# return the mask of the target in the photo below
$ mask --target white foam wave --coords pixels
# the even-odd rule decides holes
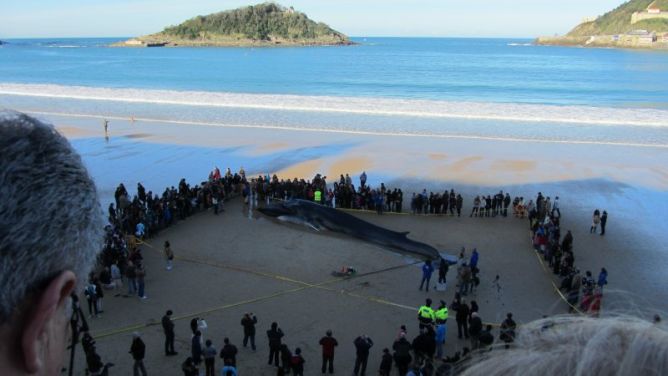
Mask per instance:
[[[530,43],[508,43],[507,46],[531,46],[534,44]]]
[[[42,84],[22,84],[0,83],[0,95],[8,95],[136,103],[259,109],[291,111],[325,112],[375,115],[471,119],[509,121],[567,123],[601,125],[627,125],[653,127],[668,127],[668,111],[655,109],[591,107],[585,106],[565,106],[509,103],[442,101],[430,100],[347,97],[253,94],[214,92],[132,89],[104,88]]]

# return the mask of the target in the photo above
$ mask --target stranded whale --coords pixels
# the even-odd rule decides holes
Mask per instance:
[[[319,231],[323,228],[335,232],[343,233],[356,238],[381,246],[433,260],[442,257],[435,248],[427,244],[408,239],[407,232],[397,232],[375,225],[344,212],[333,208],[317,204],[306,200],[294,199],[275,203],[257,209],[262,213],[280,220],[305,225]],[[443,256],[451,263],[456,262],[456,258],[452,256]]]

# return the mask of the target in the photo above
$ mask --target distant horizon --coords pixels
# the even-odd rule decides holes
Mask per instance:
[[[425,0],[417,4],[408,0],[394,0],[389,2],[380,0],[323,0],[319,1],[299,0],[287,0],[276,2],[287,7],[292,6],[316,22],[324,22],[334,29],[348,35],[368,37],[427,38],[513,38],[522,39],[565,34],[587,17],[599,16],[621,4],[625,0],[563,0],[558,4],[545,0],[496,0],[492,2],[461,2],[457,0]],[[116,0],[113,5],[99,0],[37,0],[29,2],[14,2],[3,5],[3,11],[0,15],[0,39],[99,38],[117,38],[118,34],[134,37],[155,33],[194,17],[261,3],[261,0],[195,0],[185,3],[179,0]]]
[[[393,38],[400,39],[518,39],[531,40],[536,39],[536,37],[494,36],[418,36],[402,36],[380,35],[368,35],[362,36],[358,35],[348,36],[348,37],[353,39],[368,38],[382,38],[389,39]],[[0,37],[0,40],[4,41],[21,40],[56,39],[119,39],[121,40],[139,37],[137,34],[133,36],[63,36],[41,37],[18,37],[4,38]]]

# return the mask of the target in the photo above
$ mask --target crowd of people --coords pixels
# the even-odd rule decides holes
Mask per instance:
[[[387,189],[383,183],[377,188],[369,187],[365,172],[360,177],[360,183],[356,190],[349,175],[342,176],[328,189],[325,176],[318,174],[311,180],[297,179],[279,179],[277,175],[247,179],[244,169],[234,173],[228,168],[224,175],[216,167],[202,184],[192,186],[182,179],[177,188],[168,186],[160,196],[148,191],[138,182],[136,194],[131,195],[121,183],[115,191],[115,204],[109,206],[104,249],[100,257],[100,272],[92,274],[85,291],[90,317],[96,317],[101,313],[104,290],[121,289],[127,284],[127,295],[146,299],[144,277],[146,272],[138,242],[202,210],[213,209],[215,215],[222,211],[225,199],[235,195],[243,197],[245,203],[296,198],[315,201],[332,207],[397,212],[402,212],[403,196],[401,189]],[[603,267],[597,281],[593,281],[590,270],[583,277],[574,265],[573,237],[569,230],[561,240],[559,197],[553,201],[539,193],[536,199],[526,203],[523,197],[511,198],[510,194],[500,191],[493,195],[479,195],[474,198],[469,217],[507,217],[511,203],[513,217],[528,218],[536,251],[540,252],[555,273],[562,278],[561,288],[566,294],[571,309],[596,314],[600,308],[603,287],[607,282],[607,272]],[[483,328],[476,300],[467,301],[466,296],[480,284],[478,263],[480,254],[474,249],[469,258],[462,247],[457,264],[455,298],[449,306],[455,312],[459,339],[470,339],[472,344],[443,364],[451,364],[453,359],[469,358],[471,350],[491,345],[494,339],[490,327]],[[405,335],[397,338],[391,358],[402,374],[410,374],[409,365],[416,365],[415,374],[427,375],[433,374],[434,360],[441,358],[446,319],[441,321],[434,316],[432,325],[421,325],[421,331],[408,347],[416,361],[406,362]],[[461,215],[463,198],[452,189],[441,194],[425,191],[411,197],[411,214]],[[287,345],[270,339],[273,361],[281,361],[281,372],[299,374],[304,362],[300,349],[296,348],[293,354]],[[204,353],[214,351],[200,336],[198,349],[183,365],[184,373],[198,368]],[[511,329],[502,328],[498,338],[507,345],[513,341],[515,324],[510,313],[503,325]],[[244,317],[244,347],[249,339],[254,350],[254,325],[258,320]],[[423,277],[420,287],[429,291],[430,279],[434,269],[429,260],[423,267]],[[442,258],[438,266],[439,284],[445,289],[446,276],[451,265]],[[167,241],[164,248],[167,270],[171,270],[173,254]],[[227,372],[231,375],[236,374],[236,363],[223,358]],[[604,234],[605,218],[601,222],[599,213],[595,213],[592,228],[599,223]],[[295,369],[291,366],[295,355],[302,359],[294,362],[301,364]],[[364,371],[367,362],[362,362],[354,368]],[[326,345],[328,354],[333,355],[333,348]],[[448,307],[442,300],[441,306],[436,312]],[[212,356],[207,356],[207,365],[212,362]],[[143,365],[135,367],[141,372]]]
[[[0,344],[0,374],[53,374],[61,372],[66,351],[70,351],[69,375],[74,374],[73,361],[80,335],[88,366],[88,375],[106,375],[111,364],[102,362],[79,305],[77,285],[84,281],[102,246],[102,221],[96,187],[80,158],[65,139],[51,127],[21,113],[0,119],[0,181],[5,199],[0,201],[3,224],[1,269]],[[469,305],[460,290],[449,307],[457,312],[459,337],[465,340],[468,333],[472,348],[478,348],[476,358],[468,351],[438,360],[449,308],[443,300],[437,309],[432,308],[430,299],[417,311],[419,332],[409,343],[407,326],[402,326],[390,352],[389,346],[383,349],[378,373],[385,375],[390,373],[394,364],[402,375],[418,375],[447,374],[454,366],[463,365],[463,375],[476,374],[496,375],[593,373],[613,374],[618,372],[664,374],[668,372],[666,349],[668,334],[658,315],[652,322],[635,318],[603,318],[595,320],[588,316],[567,316],[544,319],[518,327],[510,312],[500,326],[498,338],[505,348],[519,346],[517,351],[491,351],[494,338],[488,325],[484,330],[477,306]],[[215,373],[216,354],[223,358],[222,376],[236,375],[236,347],[227,339],[219,353],[211,340],[204,340],[207,327],[205,321],[195,317],[191,322],[190,353],[180,367],[185,375],[198,375],[202,362],[208,375]],[[269,364],[281,375],[290,371],[296,375],[304,374],[306,361],[297,346],[287,362],[282,355],[284,331],[274,321],[266,332],[269,349]],[[536,241],[538,251],[544,254],[558,237],[558,220],[538,196],[535,209],[528,212],[534,237],[542,232],[544,240]],[[114,247],[129,248],[127,258],[141,263],[141,255],[132,255],[132,240],[114,239],[114,233],[124,235],[123,230],[133,230],[131,220],[142,216],[118,202],[122,212],[107,230],[107,243]],[[365,333],[352,340],[356,353],[354,375],[364,375],[374,341]],[[133,374],[148,374],[143,362],[147,349],[139,332],[133,334],[129,352],[134,361]],[[334,350],[339,343],[328,330],[318,343],[322,348],[323,362],[321,371],[333,372]],[[174,324],[171,311],[167,311],[161,321],[165,336],[165,356],[176,356]],[[249,343],[255,350],[254,328],[258,321],[251,312],[240,320],[244,330],[244,347]],[[89,294],[116,286],[123,279],[110,266],[108,283],[91,283]],[[195,200],[191,208],[207,204],[206,194],[201,202],[199,192],[190,198]],[[99,299],[89,303],[89,310],[104,308]],[[474,263],[462,252],[460,262],[462,267]],[[175,208],[185,217],[189,211],[187,203]],[[140,201],[139,213],[149,206]],[[115,249],[107,256],[115,263]],[[140,238],[149,234],[138,232],[132,235]],[[564,248],[572,248],[572,236]]]
[[[529,206],[528,215],[532,236],[534,249],[541,255],[551,269],[561,280],[559,289],[564,292],[569,306],[569,312],[577,311],[597,316],[600,312],[603,295],[603,288],[608,282],[608,271],[602,267],[595,281],[591,270],[586,270],[584,276],[575,265],[574,238],[570,229],[562,238],[560,226],[560,213],[557,196],[553,204],[539,192],[536,198],[535,205]],[[597,223],[598,209],[594,213],[591,233],[595,231],[595,227]],[[604,225],[602,225],[602,235],[604,232]]]

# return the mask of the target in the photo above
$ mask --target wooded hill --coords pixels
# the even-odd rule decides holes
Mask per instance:
[[[652,2],[664,11],[668,11],[668,0],[631,0],[604,14],[592,22],[583,23],[577,26],[567,34],[567,36],[574,37],[597,35],[606,35],[621,34],[640,29],[657,32],[661,32],[668,31],[668,19],[655,19],[643,20],[636,23],[631,23],[633,13],[645,11]]]
[[[264,3],[192,18],[178,25],[166,27],[162,32],[133,39],[145,44],[158,43],[169,45],[201,45],[205,46],[248,45],[340,45],[353,44],[346,35],[334,30],[324,23],[311,20],[304,13],[273,3]],[[130,46],[132,40],[124,43]]]

